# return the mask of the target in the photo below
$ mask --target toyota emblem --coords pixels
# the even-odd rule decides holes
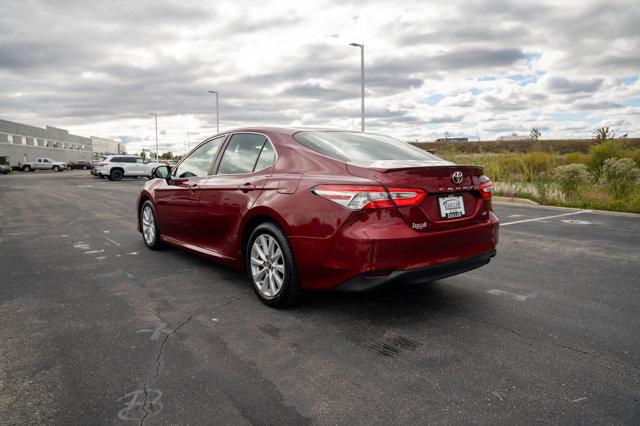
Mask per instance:
[[[461,171],[457,171],[453,173],[451,177],[452,182],[456,184],[460,184],[462,182],[463,178],[463,174]]]

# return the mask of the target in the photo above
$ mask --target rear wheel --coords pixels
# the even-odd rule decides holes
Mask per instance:
[[[159,249],[161,247],[160,234],[157,224],[155,210],[151,202],[148,199],[143,205],[140,216],[140,227],[142,231],[143,239],[145,243],[150,249],[155,250]]]
[[[279,227],[271,223],[264,223],[255,228],[250,237],[247,246],[245,256],[246,268],[255,293],[262,302],[271,307],[280,308],[293,305],[301,299],[302,295],[299,279],[292,252],[286,236]]]
[[[114,181],[119,181],[121,180],[123,176],[123,172],[121,170],[117,169],[111,171],[109,178]]]

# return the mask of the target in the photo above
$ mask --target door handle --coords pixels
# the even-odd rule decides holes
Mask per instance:
[[[195,184],[190,185],[189,189],[193,192],[197,192],[199,188],[198,184],[197,183],[193,183]]]
[[[239,186],[238,185],[238,189],[244,192],[252,191],[257,189],[256,186],[249,183],[246,183],[246,184]]]

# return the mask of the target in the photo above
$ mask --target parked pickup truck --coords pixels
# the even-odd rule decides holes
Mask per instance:
[[[37,158],[36,161],[20,163],[18,163],[20,168],[25,172],[39,170],[52,170],[57,172],[65,170],[67,168],[67,164],[64,162],[55,161],[51,159],[47,158]]]

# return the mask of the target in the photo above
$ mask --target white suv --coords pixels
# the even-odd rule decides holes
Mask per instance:
[[[118,181],[125,177],[151,177],[152,170],[162,163],[145,163],[142,157],[131,155],[110,155],[103,158],[96,165],[95,175],[112,180]]]

